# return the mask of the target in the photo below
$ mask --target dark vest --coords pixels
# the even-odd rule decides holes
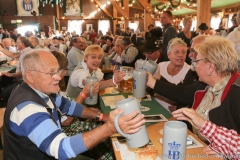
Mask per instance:
[[[126,63],[125,61],[122,61],[122,66],[129,66],[135,68],[135,62],[139,59],[145,59],[146,58],[145,55],[144,56],[142,52],[140,52],[140,51],[135,45],[131,45],[131,46],[135,47],[138,51],[138,53],[134,60],[130,63]],[[125,54],[126,54],[128,49],[129,49],[130,46],[125,50]]]
[[[39,150],[35,144],[26,137],[22,137],[17,135],[13,132],[11,130],[9,125],[10,115],[13,109],[19,104],[25,101],[32,101],[45,107],[50,108],[48,106],[40,96],[30,87],[24,82],[23,83],[17,86],[12,92],[9,100],[7,106],[4,117],[4,140],[3,159],[6,160],[53,160],[56,158],[52,157],[51,157]],[[49,116],[56,122],[50,114]],[[56,107],[54,102],[53,101],[54,107]],[[48,112],[50,112],[48,109]]]

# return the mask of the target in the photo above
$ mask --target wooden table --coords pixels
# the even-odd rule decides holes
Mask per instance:
[[[2,75],[1,73],[4,72],[8,72],[16,68],[16,66],[7,66],[3,67],[0,67],[0,78]]]
[[[162,143],[161,145],[158,141],[158,139],[163,137],[159,132],[162,128],[163,130],[164,124],[166,122],[160,122],[158,123],[149,125],[147,128],[147,133],[148,131],[149,138],[158,150],[158,153],[161,157],[162,151]],[[203,152],[203,148],[195,148],[193,149],[187,149],[186,152],[186,160],[200,160],[207,159],[216,160],[220,160],[220,158],[211,157],[209,154],[209,156],[207,155]],[[207,145],[201,141],[197,136],[190,131],[188,129],[188,135],[192,135],[196,140],[200,142],[205,146]],[[116,160],[120,160],[122,159],[120,153],[120,151],[116,151],[114,147],[114,152],[116,159]],[[114,135],[112,139],[111,137],[112,142],[117,140],[116,135]],[[173,120],[173,118],[168,119],[171,120]]]
[[[158,151],[158,154],[161,155],[162,151],[162,143],[161,145],[158,141],[158,138],[162,138],[162,136],[159,132],[162,128],[163,130],[164,124],[166,122],[160,122],[158,123],[152,124],[148,126],[147,125],[147,130],[149,137],[152,142],[156,147]],[[203,148],[195,148],[193,149],[187,149],[186,152],[186,160],[194,160],[207,159],[216,160],[220,158],[214,158],[209,155],[208,157],[203,151]],[[113,88],[107,88],[105,89],[100,91],[99,94],[101,96],[108,93],[111,93],[112,89]],[[206,144],[200,140],[197,136],[190,131],[188,129],[188,134],[193,136],[196,140],[200,142],[205,146],[206,146]],[[120,151],[116,151],[114,147],[114,153],[117,160],[121,160],[121,158]],[[116,136],[118,136],[118,134],[114,134],[111,139],[112,141],[112,142],[117,140]],[[174,120],[173,116],[172,118],[169,118],[169,120]]]

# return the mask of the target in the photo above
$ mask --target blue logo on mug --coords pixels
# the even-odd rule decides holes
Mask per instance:
[[[134,78],[133,85],[133,89],[136,89],[136,80]]]
[[[31,11],[33,8],[33,4],[32,0],[23,0],[22,2],[22,6],[25,11]]]
[[[175,141],[172,143],[168,143],[168,144],[170,148],[170,150],[168,150],[168,158],[171,159],[176,160],[180,158],[180,152],[178,150],[181,145],[176,143]]]

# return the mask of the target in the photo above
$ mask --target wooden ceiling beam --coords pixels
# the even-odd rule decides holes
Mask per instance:
[[[128,15],[127,15],[123,9],[114,1],[116,0],[110,0],[110,1],[114,8],[116,8],[118,13],[120,13],[123,17],[127,18],[130,16]]]
[[[99,7],[99,9],[100,7],[102,11],[109,17],[113,17],[106,9],[105,7],[101,7],[103,6],[98,0],[94,0],[94,1]]]
[[[144,10],[142,7],[138,6],[130,6],[130,8],[139,9],[140,10]]]
[[[148,12],[150,12],[148,13],[152,12],[152,5],[151,1],[147,0],[137,0],[137,1],[142,7],[144,9]],[[149,4],[149,2],[150,2],[150,3]]]

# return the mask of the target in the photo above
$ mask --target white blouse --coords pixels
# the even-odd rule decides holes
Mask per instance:
[[[99,82],[100,81],[103,79],[103,75],[104,75],[99,67],[97,70],[93,71],[92,75],[89,73],[89,69],[88,69],[86,64],[85,62],[81,62],[83,69],[80,69],[74,70],[70,78],[70,81],[73,87],[77,87],[84,88],[84,84],[83,86],[82,81],[85,80],[86,82],[86,77],[90,76],[96,76]]]

